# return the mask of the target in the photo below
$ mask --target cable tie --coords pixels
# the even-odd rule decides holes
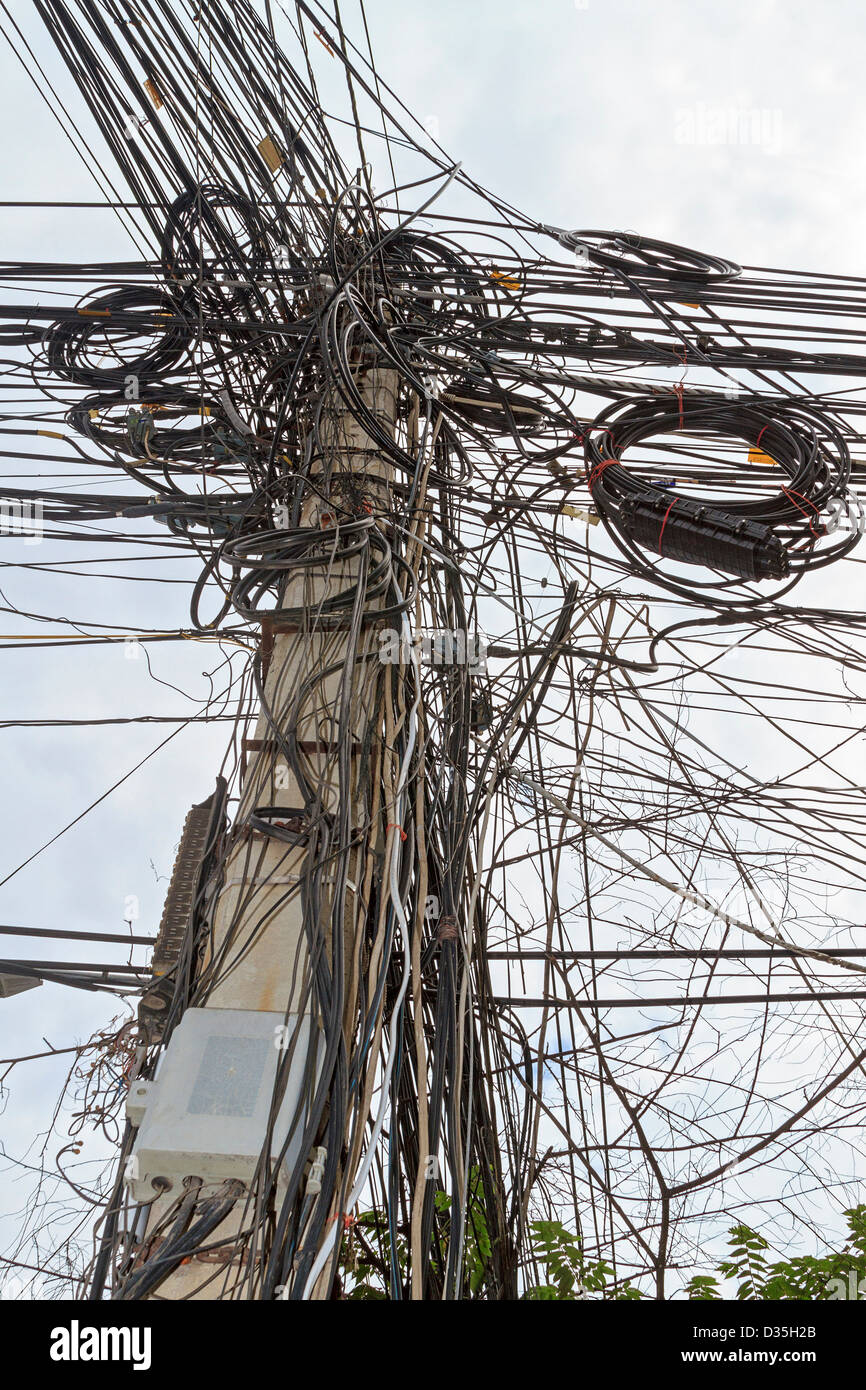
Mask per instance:
[[[589,478],[588,483],[590,490],[595,486],[604,471],[609,465],[618,463],[620,461],[615,457],[610,457],[602,460],[595,468]]]
[[[659,535],[658,548],[658,552],[661,557],[662,554],[662,540],[666,524],[671,511],[676,504],[678,498],[674,498],[669,505],[665,513]]]
[[[798,497],[809,506],[813,508],[816,516],[820,515],[819,510],[812,501],[804,496],[800,493],[783,487],[782,490],[783,494],[792,500]],[[794,500],[795,506],[807,520],[811,534],[818,539],[819,533],[814,530],[812,523],[812,519],[807,512]]]

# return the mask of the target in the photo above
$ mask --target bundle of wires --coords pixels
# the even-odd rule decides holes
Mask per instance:
[[[241,639],[249,656],[231,759],[232,826],[208,848],[178,963],[165,980],[163,1032],[146,1038],[140,1076],[150,1076],[186,1008],[221,1007],[219,991],[285,917],[297,928],[273,1007],[314,1017],[320,1047],[289,1046],[274,1084],[272,1132],[289,1079],[301,1075],[301,1096],[277,1156],[267,1142],[245,1195],[201,1193],[159,1210],[160,1197],[108,1220],[92,1279],[93,1296],[146,1297],[202,1246],[223,1259],[198,1273],[231,1297],[306,1297],[337,1286],[345,1228],[393,1298],[517,1298],[525,1272],[529,1210],[547,1179],[538,1132],[567,1147],[573,1211],[585,1163],[597,1242],[632,1240],[638,1268],[668,1222],[645,1198],[660,1170],[716,1154],[718,1113],[691,1125],[680,1161],[666,1135],[626,1219],[611,1176],[620,1143],[632,1172],[638,1146],[624,1110],[611,1140],[605,1107],[629,1092],[607,1077],[607,1053],[641,1057],[641,1047],[606,1021],[582,1044],[561,1025],[561,1007],[598,1010],[600,975],[565,974],[577,927],[565,921],[559,860],[582,853],[588,940],[619,921],[599,922],[587,802],[614,786],[594,828],[645,838],[646,859],[687,852],[705,815],[709,839],[731,807],[776,824],[784,812],[749,786],[702,782],[705,756],[674,752],[672,681],[652,696],[634,682],[655,623],[642,590],[662,587],[689,619],[703,605],[715,630],[733,611],[774,632],[790,619],[775,602],[800,577],[848,554],[858,535],[827,532],[830,507],[847,501],[863,402],[846,395],[844,412],[771,372],[866,373],[845,318],[866,312],[863,281],[767,271],[634,234],[541,228],[482,191],[439,153],[416,145],[337,24],[318,14],[316,32],[387,125],[388,158],[420,160],[374,197],[364,150],[372,129],[352,112],[361,168],[341,155],[319,101],[305,41],[310,5],[296,7],[301,47],[290,62],[258,4],[137,1],[134,20],[116,0],[43,0],[37,9],[107,142],[129,196],[114,209],[141,254],[119,264],[5,264],[3,278],[27,287],[1,314],[10,390],[38,387],[40,411],[11,428],[17,457],[60,463],[62,488],[6,488],[8,499],[40,502],[58,537],[192,560],[191,637]],[[490,617],[507,631],[490,674],[464,662],[383,664],[378,632],[472,634]],[[544,949],[544,1022],[522,1028],[514,1001],[500,995],[487,947],[500,934],[508,947]],[[751,392],[734,398],[659,381],[659,371],[693,366],[754,372]],[[855,662],[846,634],[856,619],[813,608],[807,636]],[[821,853],[854,834],[846,802],[839,816],[799,817]],[[455,181],[485,200],[483,218],[454,217],[435,201]],[[551,262],[529,238],[551,232],[570,255]],[[52,435],[51,453],[20,454],[22,434]],[[534,906],[512,901],[536,871],[541,885]],[[625,732],[599,746],[615,706]],[[725,866],[742,863],[728,845],[713,850]],[[583,438],[585,471],[567,467]],[[48,303],[53,280],[76,288]],[[242,737],[255,709],[256,738]]]
[[[851,550],[858,539],[852,532],[822,546],[827,530],[823,515],[831,500],[846,496],[852,464],[845,439],[833,420],[804,404],[754,399],[731,401],[718,395],[679,392],[667,399],[659,396],[609,406],[597,417],[585,439],[586,472],[592,497],[615,543],[637,570],[673,591],[687,594],[696,582],[706,589],[720,589],[719,581],[685,581],[659,565],[659,558],[716,570],[735,578],[723,582],[717,602],[743,602],[742,581],[782,580],[828,564]],[[697,487],[713,486],[713,497],[694,496],[696,482],[674,477],[674,492],[641,476],[621,462],[626,450],[668,433],[690,436],[686,461],[695,447],[690,440],[698,435],[711,444],[736,444],[733,461],[724,463]],[[749,461],[781,469],[786,483],[766,496],[744,496]]]
[[[567,231],[545,226],[544,231],[555,236],[561,245],[593,265],[614,272],[646,289],[660,291],[664,290],[681,292],[718,286],[739,276],[742,269],[730,260],[631,232],[589,230],[585,231]]]

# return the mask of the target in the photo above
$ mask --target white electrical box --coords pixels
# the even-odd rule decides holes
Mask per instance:
[[[307,1118],[307,1102],[317,1075],[318,1033],[309,1017],[247,1010],[191,1008],[184,1013],[161,1060],[156,1079],[133,1081],[127,1100],[127,1116],[139,1130],[125,1176],[134,1201],[151,1201],[155,1195],[153,1180],[160,1177],[179,1189],[185,1176],[200,1176],[205,1183],[233,1178],[250,1183],[264,1147],[269,1117],[275,1102],[274,1089],[279,1063],[290,1053],[288,1077],[273,1129],[271,1152],[277,1156],[291,1128],[293,1133],[279,1175],[284,1181],[296,1163]]]

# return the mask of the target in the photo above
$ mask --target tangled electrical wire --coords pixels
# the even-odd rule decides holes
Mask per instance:
[[[864,1100],[844,1087],[862,1063],[862,816],[849,770],[811,742],[818,721],[789,708],[780,668],[791,657],[829,661],[845,683],[862,674],[862,611],[814,585],[859,539],[835,525],[858,496],[861,394],[805,389],[793,375],[864,377],[844,321],[866,311],[863,280],[759,270],[633,234],[555,229],[508,208],[429,144],[324,6],[278,7],[294,45],[291,62],[277,40],[270,4],[41,3],[37,9],[117,167],[109,176],[64,108],[60,120],[137,252],[130,261],[3,265],[14,299],[0,314],[10,406],[0,426],[4,455],[56,466],[60,487],[9,486],[10,503],[39,508],[48,539],[61,545],[145,548],[150,561],[192,560],[188,610],[176,632],[142,632],[141,641],[233,641],[249,658],[236,697],[233,740],[208,814],[181,944],[143,993],[133,1080],[151,1081],[188,1009],[258,1009],[285,1020],[264,1144],[252,1178],[129,1188],[135,1126],[127,1124],[79,1286],[87,1297],[514,1299],[544,1280],[531,1220],[554,1213],[578,1225],[586,1254],[611,1263],[614,1294],[633,1286],[663,1298],[668,1267],[696,1264],[705,1227],[746,1203],[720,1191],[732,1160],[783,1169],[789,1130],[798,1126],[805,1174],[831,1129],[845,1152]],[[359,168],[318,101],[308,47],[311,33],[343,65]],[[801,759],[787,785],[740,756],[753,717]],[[382,121],[393,186],[376,195],[366,154],[374,116]],[[738,678],[724,663],[751,644],[780,669]],[[779,1081],[780,1060],[795,1058],[805,1015],[811,1043],[796,1075]],[[478,199],[476,219],[448,213],[451,186]],[[816,686],[836,716],[853,691]],[[839,910],[814,903],[815,864]],[[751,994],[712,992],[727,979],[752,979]],[[830,791],[821,802],[809,777],[823,766]],[[745,1076],[758,1030],[762,1064]],[[798,584],[810,607],[785,602]]]
[[[678,403],[666,404],[659,401],[615,403],[596,417],[585,447],[590,493],[614,538],[635,569],[658,581],[657,556],[728,573],[740,580],[784,579],[830,563],[851,551],[859,540],[855,531],[820,548],[818,542],[828,534],[824,519],[831,501],[846,497],[851,473],[849,450],[842,433],[830,419],[798,403],[754,400],[730,402],[680,395]],[[737,481],[723,470],[708,480],[720,501],[698,500],[633,476],[620,462],[624,451],[652,437],[677,431],[741,441],[763,454],[786,475],[787,484],[767,498],[731,495]],[[670,588],[687,596],[689,588],[666,579]],[[709,588],[712,581],[688,581]]]

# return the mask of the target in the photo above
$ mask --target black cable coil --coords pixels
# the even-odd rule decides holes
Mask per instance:
[[[658,568],[660,558],[715,569],[742,581],[780,579],[828,564],[850,550],[859,538],[853,533],[819,549],[819,542],[829,533],[821,515],[832,498],[845,496],[852,465],[845,440],[833,421],[805,405],[752,398],[728,401],[717,395],[672,393],[670,398],[660,396],[608,406],[597,418],[585,438],[586,477],[601,518],[618,546],[642,572],[677,592],[690,593],[697,586],[691,580],[687,588]],[[751,464],[744,457],[742,477],[735,463],[722,461],[711,485],[719,495],[708,500],[680,494],[679,487],[695,485],[695,480],[672,478],[664,487],[625,468],[620,460],[626,450],[655,436],[680,432],[703,436],[709,442],[741,441],[749,447],[753,465],[779,466],[787,482],[774,494],[754,494],[757,475],[745,472]]]

